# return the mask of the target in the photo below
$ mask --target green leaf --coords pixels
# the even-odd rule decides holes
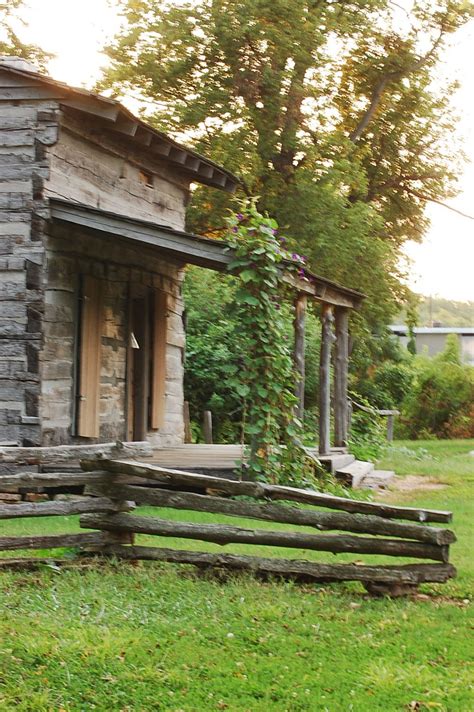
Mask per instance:
[[[254,272],[250,270],[245,270],[239,273],[239,275],[240,279],[245,283],[252,281],[257,281],[258,279],[258,275]]]

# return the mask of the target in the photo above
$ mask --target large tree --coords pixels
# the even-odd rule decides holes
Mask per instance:
[[[0,55],[12,55],[17,56],[32,62],[41,69],[45,69],[47,62],[51,55],[42,50],[38,45],[23,42],[21,38],[21,27],[25,24],[22,18],[22,12],[24,9],[24,0],[9,0],[5,2],[0,1]]]
[[[260,208],[270,211],[310,259],[316,271],[367,293],[368,298],[360,328],[367,331],[387,322],[399,303],[408,297],[398,267],[401,248],[408,239],[420,240],[428,225],[424,212],[427,200],[442,202],[453,193],[457,167],[453,157],[453,121],[450,100],[454,85],[436,86],[436,68],[450,35],[472,15],[472,3],[461,0],[422,0],[397,3],[386,0],[192,0],[177,5],[151,0],[120,0],[125,22],[122,31],[107,50],[112,62],[102,85],[120,94],[133,92],[147,104],[148,119],[240,174],[246,193],[260,196]],[[190,228],[218,235],[230,199],[225,194],[198,188],[194,194],[189,216]]]

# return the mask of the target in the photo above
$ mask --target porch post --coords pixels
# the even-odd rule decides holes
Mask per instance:
[[[335,333],[336,337],[335,352],[334,377],[334,446],[343,447],[347,445],[348,411],[348,336],[349,313],[347,308],[341,307],[336,307],[335,312]]]
[[[319,452],[321,455],[328,454],[330,450],[330,378],[331,348],[333,339],[332,330],[332,326],[334,319],[331,305],[323,303],[321,307],[321,340],[319,378]]]
[[[294,324],[294,365],[297,378],[295,389],[295,394],[298,400],[295,410],[297,417],[302,421],[304,417],[304,401],[305,379],[305,322],[307,302],[307,296],[302,293],[298,293],[295,301]]]

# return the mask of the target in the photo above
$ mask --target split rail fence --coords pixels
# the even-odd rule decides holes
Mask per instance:
[[[203,568],[215,567],[237,571],[248,571],[260,576],[274,576],[306,581],[360,581],[371,593],[407,593],[423,582],[444,582],[456,575],[456,570],[449,562],[449,547],[457,539],[450,529],[431,525],[450,523],[452,516],[450,512],[405,507],[348,499],[314,491],[247,481],[239,481],[170,469],[128,459],[106,459],[103,452],[101,459],[88,459],[81,462],[82,471],[70,472],[24,473],[0,475],[0,491],[14,491],[26,487],[47,488],[82,485],[87,498],[68,501],[23,502],[0,505],[0,520],[24,517],[79,515],[83,533],[21,536],[3,536],[0,529],[0,551],[76,547],[82,555],[114,557],[121,560],[147,560],[188,564]],[[135,534],[155,535],[161,539],[172,538],[197,540],[221,545],[242,544],[358,555],[356,563],[331,564],[297,558],[281,558],[184,550],[135,544]],[[227,519],[218,523],[200,523],[165,519],[160,516],[142,516],[133,512],[137,504],[186,511],[195,511],[289,525],[292,529],[248,528],[229,524]],[[423,563],[372,564],[358,561],[361,554],[422,560]],[[0,568],[33,567],[45,559],[16,559],[4,557],[0,559]]]

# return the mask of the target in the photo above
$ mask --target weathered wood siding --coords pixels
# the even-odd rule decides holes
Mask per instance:
[[[43,445],[82,441],[72,437],[75,391],[73,387],[79,281],[81,275],[89,275],[101,280],[103,285],[103,306],[101,342],[99,440],[104,441],[124,438],[126,433],[126,392],[128,329],[128,297],[131,285],[140,285],[165,292],[167,308],[165,382],[165,409],[163,422],[159,430],[149,432],[149,439],[156,446],[183,443],[184,432],[183,415],[183,352],[185,340],[182,316],[181,284],[183,276],[181,266],[158,258],[149,250],[138,250],[111,239],[100,240],[78,229],[71,232],[69,228],[55,226],[46,239],[47,284],[45,290],[44,344],[41,355]]]
[[[144,150],[134,149],[133,158],[129,159],[130,151],[119,136],[114,137],[85,130],[67,116],[63,116],[62,126],[58,142],[49,149],[50,165],[50,177],[46,184],[46,195],[64,199],[138,219],[150,221],[182,230],[185,224],[185,208],[188,197],[189,180],[180,178],[177,171],[169,168],[161,161],[149,157]],[[153,185],[147,185],[144,173],[149,174]]]

